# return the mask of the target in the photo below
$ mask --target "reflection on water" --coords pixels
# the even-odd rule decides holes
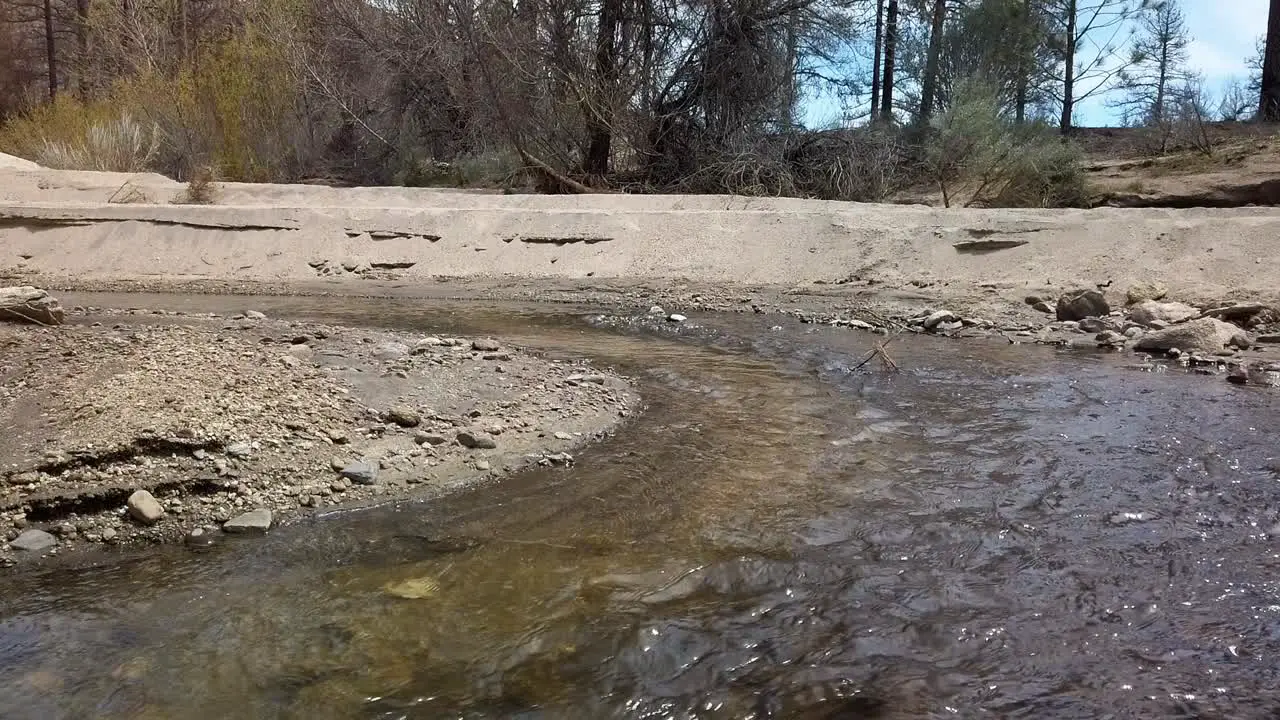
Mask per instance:
[[[500,334],[550,354],[586,355],[639,378],[648,412],[568,470],[537,471],[458,496],[331,517],[195,554],[180,547],[74,570],[55,568],[20,574],[0,588],[0,716],[7,718],[506,718],[1271,717],[1280,707],[1274,654],[1280,647],[1275,545],[1268,533],[1280,520],[1274,396],[1184,377],[1127,372],[1106,357],[921,340],[893,344],[901,375],[848,371],[870,348],[871,336],[796,326],[773,332],[757,318],[714,318],[680,330],[591,328],[582,317],[467,305],[399,306],[334,300],[254,299],[257,310],[360,323],[393,316],[401,327]],[[233,298],[127,298],[151,307],[230,308]]]

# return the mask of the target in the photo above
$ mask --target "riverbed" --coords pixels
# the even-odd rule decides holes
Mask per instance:
[[[1271,717],[1280,707],[1280,600],[1274,571],[1280,564],[1280,453],[1272,432],[1280,413],[1274,392],[1204,382],[1176,371],[1138,370],[1123,356],[904,336],[887,347],[900,371],[861,361],[882,338],[762,316],[696,316],[681,324],[599,316],[589,308],[255,297],[255,307],[277,317],[464,335],[491,335],[553,358],[585,358],[635,379],[645,410],[567,468],[537,469],[448,497],[320,516],[312,521],[203,549],[176,547],[83,555],[14,574],[0,589],[0,716],[7,718],[594,718]],[[221,311],[226,297],[63,297],[64,304]]]

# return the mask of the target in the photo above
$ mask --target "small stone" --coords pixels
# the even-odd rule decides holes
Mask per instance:
[[[443,444],[448,440],[443,436],[435,433],[421,432],[415,433],[414,441],[419,445],[428,445],[435,446]]]
[[[230,445],[225,448],[225,453],[231,457],[240,458],[244,458],[251,454],[252,450],[252,446],[248,443],[244,442],[238,442]]]
[[[1242,350],[1248,350],[1253,345],[1252,341],[1247,333],[1242,331],[1234,334],[1228,344],[1231,345]]]
[[[377,465],[364,460],[358,460],[346,464],[340,471],[340,474],[354,483],[364,485],[373,485],[377,482],[378,470]]]
[[[118,533],[114,528],[108,527],[102,530],[100,534],[101,537],[104,542],[111,542],[115,540]]]
[[[62,523],[54,528],[55,533],[61,537],[66,538],[73,538],[77,533],[76,527],[69,523]]]
[[[330,459],[330,467],[336,472],[341,473],[347,465],[349,461],[347,459],[335,457]]]
[[[674,323],[681,323],[686,321],[687,317],[684,315],[676,313],[672,313],[667,316],[667,321]]]
[[[480,460],[475,463],[476,469],[482,471],[488,471],[491,469],[491,465],[488,461]]]
[[[415,427],[420,424],[420,416],[418,412],[407,406],[395,406],[388,409],[384,414],[384,419],[401,427]]]
[[[1032,305],[1035,310],[1047,314],[1052,314],[1055,312],[1053,307],[1047,301],[1040,300]]]
[[[649,308],[648,315],[666,315],[666,310],[659,305],[654,305]]]
[[[264,533],[271,528],[273,516],[270,510],[259,508],[235,517],[223,524],[223,531],[230,533]]]
[[[255,320],[259,320],[266,319],[266,315],[259,311],[252,310],[244,312],[244,318]]]
[[[216,543],[218,536],[211,528],[201,527],[196,527],[189,531],[183,540],[189,545],[199,547],[206,547]]]
[[[573,439],[573,436],[569,433],[561,431],[554,432],[554,437],[558,440],[563,440],[565,441]]]
[[[344,430],[329,430],[326,434],[330,441],[337,445],[343,445],[349,443],[349,436]]]
[[[496,442],[488,435],[470,431],[459,431],[456,436],[457,441],[463,446],[469,449],[493,449],[497,447]]]
[[[489,338],[481,338],[473,341],[471,345],[473,350],[484,352],[494,352],[499,350],[501,346],[496,340]]]
[[[44,531],[36,529],[30,529],[23,532],[10,542],[9,546],[16,550],[32,552],[36,552],[51,548],[58,544],[58,540],[52,535]]]
[[[129,515],[139,522],[145,525],[152,525],[159,521],[165,514],[164,509],[151,493],[145,490],[138,490],[131,494],[127,500],[127,506]]]
[[[408,355],[410,351],[409,347],[405,344],[393,342],[382,343],[372,354],[377,359],[385,361],[396,360]]]

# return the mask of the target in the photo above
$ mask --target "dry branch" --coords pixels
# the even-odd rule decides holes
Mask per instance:
[[[46,291],[29,286],[0,287],[0,320],[6,320],[33,323],[46,326],[61,325],[64,320],[64,311],[56,298],[50,297]]]

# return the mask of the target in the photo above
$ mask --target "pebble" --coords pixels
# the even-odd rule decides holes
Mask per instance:
[[[52,535],[44,531],[36,529],[30,529],[23,532],[10,542],[9,546],[16,550],[32,552],[36,552],[51,548],[58,544],[58,540]]]
[[[151,493],[145,490],[138,490],[131,494],[127,500],[127,506],[129,515],[139,522],[145,525],[152,525],[159,521],[165,514],[164,509]]]
[[[437,433],[421,432],[415,433],[414,441],[419,445],[428,445],[435,446],[443,444],[447,442],[447,438]]]
[[[561,431],[554,432],[554,437],[558,440],[572,440],[573,436],[569,433]]]
[[[249,443],[243,442],[238,442],[230,445],[225,448],[226,454],[232,457],[239,458],[243,458],[249,456],[252,451],[252,447]]]
[[[667,321],[674,323],[681,323],[686,321],[687,317],[684,315],[676,313],[672,313],[667,316]]]
[[[489,338],[481,338],[473,341],[471,346],[473,350],[484,352],[494,352],[499,350],[501,346],[496,340]]]
[[[244,312],[244,318],[255,320],[261,320],[266,319],[266,315],[259,311],[252,310]]]
[[[223,531],[230,533],[264,533],[271,528],[273,518],[270,510],[259,508],[237,516],[223,524]]]

